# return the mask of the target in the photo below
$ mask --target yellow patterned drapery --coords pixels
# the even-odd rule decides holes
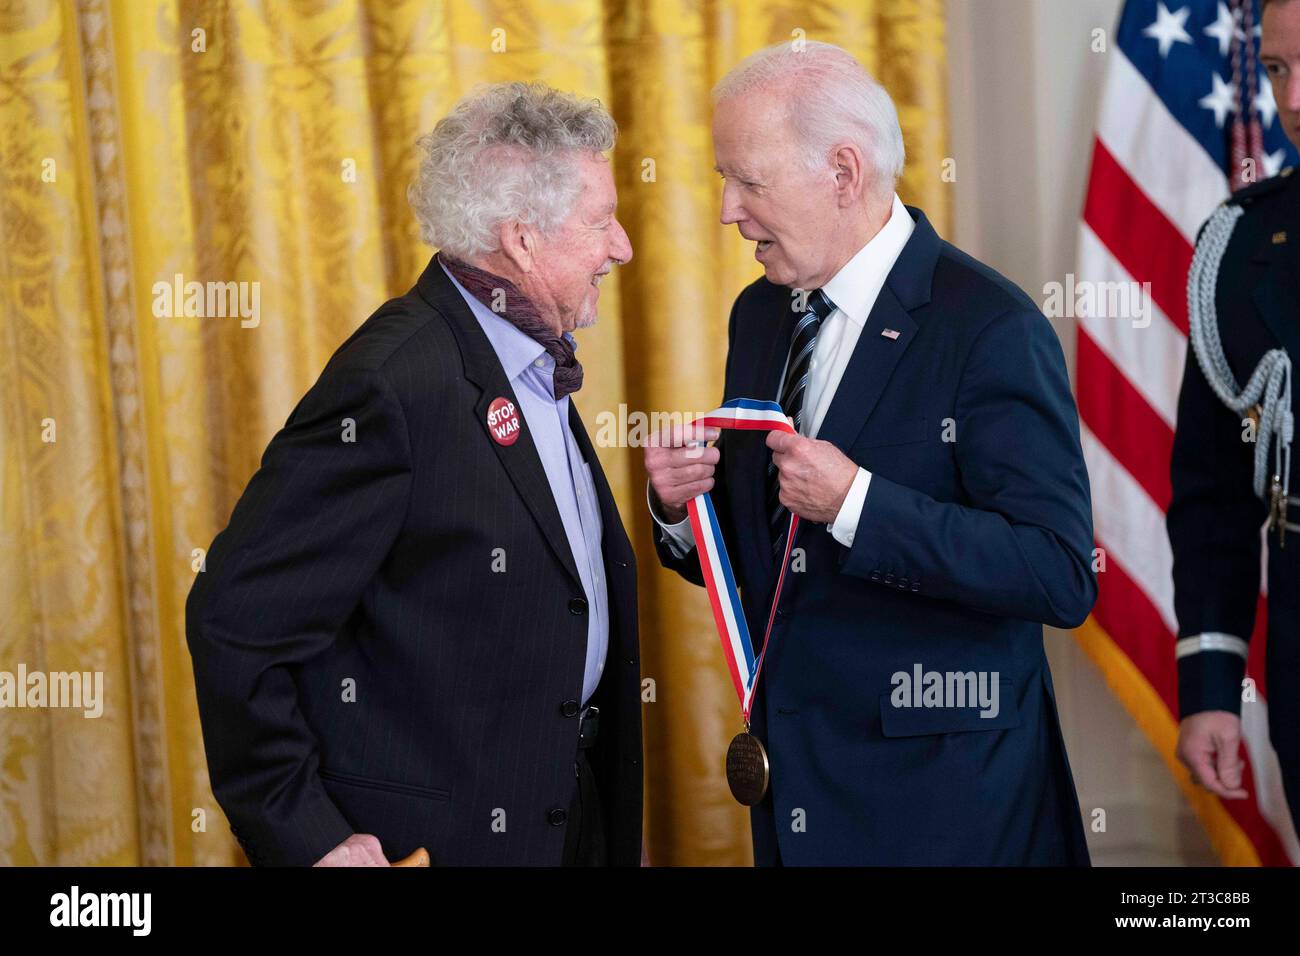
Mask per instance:
[[[587,382],[577,400],[590,429],[601,412],[708,409],[720,396],[728,309],[736,292],[759,273],[747,244],[717,221],[720,192],[709,139],[710,85],[750,51],[800,35],[847,46],[886,84],[898,103],[909,157],[902,198],[925,209],[942,234],[946,228],[944,0],[625,0],[368,0],[0,0],[0,670],[102,672],[106,705],[99,719],[69,709],[0,709],[0,864],[99,865],[233,864],[243,859],[209,790],[182,617],[197,555],[224,523],[264,446],[339,343],[385,299],[408,289],[427,260],[404,196],[414,165],[413,141],[476,83],[530,78],[603,99],[621,126],[614,167],[635,260],[604,285],[601,323],[579,335]],[[646,704],[647,836],[655,864],[742,864],[750,861],[747,816],[727,794],[720,760],[739,717],[702,593],[657,568],[650,543],[639,450],[606,446],[599,451],[641,559],[643,673],[654,680],[654,702]],[[258,282],[261,321],[157,316],[155,284],[183,281]]]

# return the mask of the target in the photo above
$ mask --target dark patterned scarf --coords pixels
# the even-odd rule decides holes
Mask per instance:
[[[573,344],[568,337],[557,335],[552,327],[543,320],[535,305],[509,280],[455,259],[440,251],[437,255],[440,262],[465,289],[494,313],[501,314],[517,328],[539,343],[555,361],[554,378],[554,397],[557,402],[567,395],[580,389],[583,379],[583,370],[575,355]],[[504,294],[505,313],[498,312],[494,305],[497,289]]]

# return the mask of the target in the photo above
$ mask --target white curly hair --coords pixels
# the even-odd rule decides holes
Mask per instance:
[[[517,220],[535,226],[543,235],[551,233],[569,216],[582,188],[576,159],[583,153],[608,151],[614,144],[618,127],[599,100],[585,99],[538,83],[513,82],[482,86],[460,100],[446,117],[416,142],[422,148],[417,173],[407,192],[424,241],[463,261],[498,250],[497,228],[504,222]]]

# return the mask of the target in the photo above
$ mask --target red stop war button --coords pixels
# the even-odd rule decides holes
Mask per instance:
[[[516,405],[506,397],[498,397],[490,404],[487,415],[487,424],[491,435],[498,444],[509,447],[518,439],[522,425]]]

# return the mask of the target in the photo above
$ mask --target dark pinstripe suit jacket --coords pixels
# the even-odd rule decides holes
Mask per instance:
[[[187,601],[187,628],[212,787],[244,850],[255,864],[311,864],[355,831],[376,834],[390,860],[426,846],[436,864],[560,864],[566,824],[552,823],[552,809],[568,809],[579,727],[566,704],[580,699],[588,628],[584,592],[529,429],[510,447],[495,444],[486,429],[487,406],[499,395],[518,402],[485,334],[440,267],[432,262],[409,293],[385,304],[339,349],[270,445],[223,532],[217,535]],[[595,703],[601,707],[600,736],[592,757],[604,803],[611,863],[636,866],[641,851],[642,781],[635,562],[618,511],[585,429],[571,403],[571,427],[592,470],[600,502],[610,609],[610,649]]]

